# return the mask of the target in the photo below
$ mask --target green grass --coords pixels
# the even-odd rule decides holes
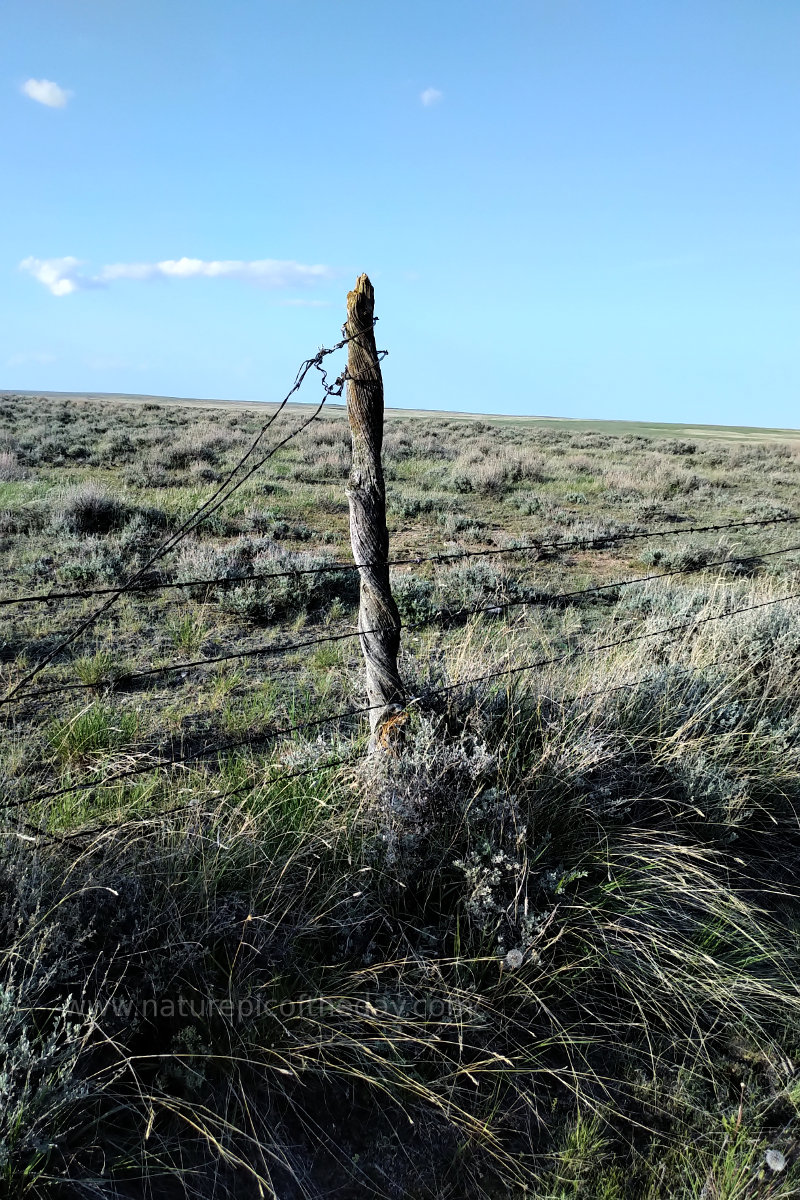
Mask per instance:
[[[22,480],[24,481],[0,482],[0,508],[14,509],[34,501],[44,499],[53,489],[53,484],[30,480]]]
[[[62,763],[82,763],[101,752],[122,748],[134,742],[139,732],[139,721],[136,713],[126,712],[97,703],[92,703],[70,718],[54,720],[49,731],[49,739],[58,761]]]
[[[79,656],[74,665],[75,673],[80,681],[89,686],[98,686],[108,681],[113,677],[115,666],[115,659],[112,651],[104,650],[98,650],[92,655]]]
[[[366,759],[364,722],[355,718],[277,738],[274,730],[364,703],[363,667],[356,637],[285,655],[246,658],[125,682],[126,671],[355,630],[356,588],[342,575],[293,575],[282,585],[130,594],[42,672],[41,684],[85,684],[11,710],[0,733],[0,779],[11,803],[0,856],[0,1194],[15,1196],[378,1197],[448,1200],[750,1200],[799,1194],[800,1105],[795,1065],[800,1057],[800,830],[800,609],[795,601],[704,624],[703,617],[798,591],[800,553],[771,558],[745,575],[702,567],[717,558],[790,546],[798,536],[780,526],[560,552],[397,567],[392,579],[405,622],[447,607],[451,621],[404,633],[400,667],[411,695],[453,689],[412,706],[392,754]],[[791,508],[800,478],[795,438],[762,431],[388,414],[385,449],[393,555],[400,557],[738,520]],[[204,410],[56,400],[0,402],[0,428],[31,477],[0,492],[4,594],[48,589],[71,579],[100,584],[138,568],[163,535],[214,487],[173,446],[191,435],[203,470],[225,471],[262,418],[244,406]],[[340,412],[289,447],[163,569],[189,578],[300,567],[347,554]],[[7,688],[96,604],[90,597],[56,608],[7,610],[1,671]],[[697,618],[690,629],[460,689],[470,677]],[[107,532],[65,528],[64,511],[88,481],[119,502]],[[691,564],[695,573],[565,602],[542,602],[542,594]],[[265,740],[156,771],[154,761],[261,734]],[[460,610],[537,597],[539,602],[467,618]],[[35,825],[71,840],[54,845],[30,832]],[[53,789],[53,803],[26,803]]]
[[[175,648],[187,654],[196,654],[201,648],[209,635],[209,631],[204,610],[201,608],[197,610],[191,609],[179,610],[168,619],[166,625],[167,632]]]

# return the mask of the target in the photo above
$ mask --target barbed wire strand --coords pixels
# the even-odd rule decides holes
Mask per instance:
[[[142,593],[194,587],[221,587],[244,583],[308,575],[347,572],[380,566],[410,566],[463,560],[480,557],[492,557],[546,550],[567,549],[598,549],[618,542],[670,536],[724,531],[797,522],[798,517],[790,515],[777,517],[688,527],[674,526],[662,529],[625,532],[550,541],[537,541],[521,545],[468,551],[444,551],[424,556],[418,555],[359,564],[339,562],[313,567],[295,567],[285,570],[236,575],[215,576],[201,579],[152,581],[127,584],[125,591],[133,593]],[[103,588],[40,593],[0,598],[0,607],[33,602],[51,603],[57,600],[86,599],[96,596],[116,594],[118,587],[110,586]]]
[[[348,766],[371,757],[372,751],[366,750],[295,771],[260,780],[253,780],[236,788],[209,797],[209,802],[217,803],[264,787],[342,766]],[[195,799],[182,805],[155,813],[149,818],[133,818],[127,821],[106,823],[88,830],[81,830],[72,835],[60,836],[48,831],[39,831],[50,837],[56,837],[61,842],[125,827],[129,824],[142,823],[159,818],[169,817],[199,806],[201,801]],[[565,697],[547,697],[550,701],[564,706],[622,690],[631,690],[661,677],[663,671],[589,693],[581,692]],[[671,669],[687,673],[692,668],[676,664],[670,664]],[[667,644],[674,644],[678,639],[671,639]],[[28,830],[37,830],[35,826],[29,825]]]
[[[188,754],[154,761],[120,772],[105,779],[70,785],[0,805],[0,809],[14,808],[57,798],[64,795],[98,788],[164,768],[182,765],[215,755],[224,754],[237,749],[252,748],[307,729],[317,728],[349,718],[362,716],[386,705],[376,704],[343,710],[317,718],[272,730],[244,739],[214,744]],[[675,623],[661,629],[632,635],[587,647],[578,646],[563,653],[490,672],[448,685],[426,690],[409,700],[406,707],[471,686],[591,655],[673,633],[695,629],[710,623],[775,605],[800,599],[800,591],[708,616]]]
[[[201,804],[200,799],[194,799],[184,804],[156,812],[147,817],[138,817],[120,821],[112,821],[67,835],[62,835],[52,831],[42,829],[27,822],[17,822],[29,833],[37,833],[58,844],[65,844],[82,838],[94,836],[112,830],[116,831],[134,824],[146,824],[191,810],[199,811]],[[207,797],[207,803],[217,803],[259,789],[350,764],[369,757],[371,752],[367,750],[355,755],[352,754],[304,768],[249,782],[233,789]]]
[[[6,820],[20,831],[19,835],[25,840],[35,841],[37,836],[45,839],[49,845],[65,845],[84,838],[96,837],[110,831],[117,831],[136,824],[142,825],[153,824],[191,810],[198,811],[201,803],[198,798],[184,804],[156,812],[147,817],[139,817],[109,822],[66,835],[43,829],[30,823],[7,816]],[[248,794],[265,787],[344,766],[350,766],[371,757],[372,751],[366,750],[297,770],[258,780],[252,780],[235,788],[209,797],[208,802],[218,803],[242,795]],[[548,701],[564,706],[622,691],[632,691],[648,683],[661,679],[666,671],[687,674],[693,670],[692,666],[666,663],[662,671],[590,692],[581,691],[568,696],[547,696]],[[721,665],[721,659],[705,665],[713,667]],[[673,638],[663,644],[670,645],[681,639]]]
[[[178,544],[190,532],[220,508],[242,484],[271,457],[315,420],[330,395],[341,395],[347,375],[346,368],[331,386],[327,381],[327,371],[322,365],[325,357],[340,349],[364,330],[359,330],[354,334],[344,337],[331,348],[320,348],[316,355],[304,362],[298,370],[294,383],[273,414],[267,419],[254,440],[208,500],[191,514],[150,556],[147,561],[133,576],[118,587],[100,607],[78,624],[75,630],[48,654],[6,695],[5,700],[11,700],[20,689],[32,681],[51,660],[97,621],[150,567]],[[287,405],[292,395],[299,389],[313,367],[322,375],[323,399],[312,414],[246,471],[239,479],[235,478],[255,452],[263,437]]]
[[[44,658],[3,698],[3,702],[12,699],[20,688],[31,682],[49,662],[87,630],[125,594],[141,575],[157,561],[175,547],[190,532],[215,512],[219,506],[208,507],[214,499],[230,481],[233,474],[242,467],[242,459],[229,475],[226,481],[203,506],[184,521],[177,531],[162,543],[132,578],[114,589],[108,599],[86,618]],[[327,398],[327,392],[322,401],[310,418],[279,443],[227,491],[220,502],[225,500],[255,471],[317,416]],[[286,397],[268,424],[272,422],[288,401]],[[257,442],[268,425],[258,435]]]
[[[461,622],[485,613],[498,614],[516,607],[545,607],[591,595],[681,575],[693,575],[712,568],[728,565],[754,563],[762,559],[800,551],[800,544],[746,556],[734,556],[693,566],[681,567],[622,580],[617,580],[557,593],[541,593],[533,597],[521,597],[460,609],[441,609],[415,622],[400,624],[399,630],[406,633],[414,632],[440,621]],[[13,700],[18,703],[68,691],[123,687],[135,681],[179,670],[186,671],[220,663],[289,653],[325,644],[352,640],[380,630],[349,630],[300,641],[268,645],[195,660],[187,660],[125,673],[105,682],[93,683],[82,682],[59,684],[0,699],[0,707]]]

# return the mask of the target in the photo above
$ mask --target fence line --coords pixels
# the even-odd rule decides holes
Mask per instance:
[[[6,819],[27,829],[28,833],[36,833],[49,839],[56,844],[64,844],[112,830],[118,830],[134,824],[147,824],[157,820],[171,817],[188,810],[200,808],[200,800],[193,800],[184,804],[155,813],[148,817],[130,818],[123,821],[113,821],[68,835],[56,834],[23,821],[16,822],[10,817]],[[364,751],[292,771],[285,772],[259,782],[253,781],[222,793],[209,797],[209,801],[217,803],[254,790],[261,786],[277,784],[338,767],[348,765],[370,757],[370,751]]]
[[[73,784],[0,805],[0,809],[15,808],[105,786],[165,768],[184,765],[201,759],[235,750],[255,747],[304,730],[318,728],[352,717],[363,716],[382,706],[366,705],[333,713],[306,721],[266,731],[262,734],[242,739],[213,744],[191,753],[153,761],[112,775],[105,779]],[[478,684],[577,659],[673,633],[695,629],[704,625],[800,598],[800,591],[735,608],[719,613],[674,623],[661,629],[632,635],[587,647],[579,646],[557,655],[531,661],[479,675],[455,683],[426,690],[409,700],[410,705]]]
[[[152,551],[144,564],[130,578],[107,587],[75,589],[0,598],[0,606],[107,597],[99,606],[70,629],[50,633],[63,638],[0,698],[0,705],[34,700],[69,691],[110,689],[162,674],[205,667],[222,662],[285,654],[324,644],[360,638],[369,670],[376,665],[364,645],[367,635],[417,631],[437,623],[462,622],[479,615],[506,613],[517,607],[552,606],[652,581],[734,564],[746,564],[800,551],[800,545],[727,558],[559,592],[538,592],[460,609],[443,608],[403,625],[396,612],[382,629],[361,628],[290,642],[280,642],[205,658],[127,672],[95,683],[64,683],[24,690],[52,661],[98,621],[124,594],[163,591],[181,588],[224,587],[283,578],[360,571],[364,620],[364,571],[381,570],[388,577],[388,568],[561,550],[597,549],[625,541],[763,527],[797,522],[800,518],[793,514],[720,523],[591,535],[487,549],[390,558],[382,498],[379,519],[371,519],[372,544],[354,551],[355,561],[195,580],[147,580],[151,568],[218,510],[252,475],[315,420],[330,397],[341,396],[346,382],[350,382],[348,405],[355,448],[357,439],[352,410],[359,386],[375,385],[352,366],[363,334],[371,347],[371,361],[380,384],[379,364],[386,352],[375,350],[370,284],[364,275],[348,298],[348,320],[340,341],[303,362],[289,391],[210,496]],[[62,797],[121,785],[120,804],[129,780],[216,758],[220,770],[223,756],[239,750],[252,750],[300,733],[369,715],[374,739],[381,735],[375,712],[386,709],[385,696],[380,703],[369,703],[221,742],[209,742],[197,749],[167,756],[174,743],[152,747],[144,753],[159,756],[98,779],[70,784],[0,803],[7,820],[21,838],[64,844],[138,823],[149,824],[187,810],[202,811],[197,799],[149,817],[107,823],[67,835],[53,834],[9,812]],[[638,632],[600,643],[587,639],[559,654],[505,666],[450,684],[424,689],[403,707],[429,703],[458,691],[657,638],[665,645],[678,644],[709,623],[800,599],[800,591],[707,615],[691,617],[648,632]],[[320,373],[323,396],[313,412],[267,450],[260,449],[263,439],[313,369]],[[372,749],[270,776],[271,763],[260,782],[251,781],[209,798],[213,804],[251,791],[369,758]],[[593,691],[555,699],[562,706],[638,686],[662,673]],[[324,359],[350,343],[350,363],[331,385]],[[369,311],[354,330],[350,301],[362,284],[369,292]],[[372,462],[381,495],[380,443],[376,423]],[[509,645],[499,660],[508,663],[512,650]],[[351,535],[353,528],[353,478],[351,474]],[[382,385],[378,410],[382,429]]]
[[[150,817],[131,818],[123,821],[113,821],[68,835],[55,834],[24,822],[18,822],[30,832],[37,833],[59,844],[67,843],[111,830],[117,830],[133,824],[144,824],[173,816],[193,808],[199,808],[200,801],[194,799],[184,804],[155,813]],[[371,752],[367,750],[301,769],[273,776],[260,782],[252,781],[208,798],[216,803],[253,791],[259,787],[291,780],[342,766],[348,766],[371,757]],[[577,693],[568,697],[551,697],[552,702],[565,705],[617,691],[635,688],[659,678],[659,674],[651,674],[625,683],[605,688],[600,691],[585,693]],[[687,673],[689,667],[673,665],[672,669]],[[679,639],[671,639],[673,643]]]
[[[308,575],[358,571],[362,567],[390,566],[408,566],[457,561],[480,557],[492,557],[546,550],[563,549],[583,550],[596,549],[619,542],[677,535],[684,536],[697,533],[716,532],[797,522],[799,518],[794,515],[716,524],[626,532],[546,542],[538,541],[516,546],[468,551],[442,552],[424,556],[420,555],[359,564],[352,562],[335,562],[319,567],[298,567],[280,571],[210,577],[201,579],[153,581],[126,584],[124,590],[133,594],[193,587],[230,586],[235,584]],[[32,594],[0,598],[0,607],[26,603],[50,603],[58,600],[85,599],[95,596],[118,594],[119,586]]]
[[[533,597],[520,597],[462,609],[441,609],[417,621],[398,625],[398,631],[413,632],[441,621],[461,622],[485,613],[495,615],[517,607],[547,607],[586,596],[680,575],[692,575],[711,568],[734,564],[756,563],[762,559],[800,551],[800,544],[747,556],[734,556],[695,566],[683,567],[622,580],[617,580],[558,593],[541,593]],[[330,643],[352,640],[369,631],[348,630],[301,641],[263,646],[195,660],[187,660],[126,673],[99,683],[72,683],[58,684],[0,699],[0,706],[12,702],[22,702],[74,690],[94,690],[124,686],[134,681],[180,670],[189,670],[228,661],[239,661],[251,658],[278,655]]]
[[[129,818],[125,820],[109,822],[65,835],[46,830],[27,822],[7,816],[6,820],[18,829],[27,831],[21,835],[27,840],[35,841],[37,836],[45,839],[49,844],[62,845],[140,824],[144,825],[167,819],[192,809],[199,809],[200,801],[195,799],[181,805],[157,812],[148,817]],[[343,766],[349,766],[371,757],[371,752],[367,750],[267,778],[260,781],[252,781],[208,798],[215,803],[254,791],[258,788],[292,780]],[[581,692],[565,697],[548,697],[553,702],[563,706],[624,690],[632,690],[662,677],[663,671],[591,692]],[[670,670],[687,674],[691,668],[670,663]],[[679,638],[670,639],[666,644],[674,644]],[[722,664],[719,660],[708,665],[717,666]]]
[[[254,440],[209,499],[184,521],[153,553],[139,571],[117,588],[107,601],[80,623],[72,633],[50,652],[21,680],[6,695],[5,700],[11,700],[18,691],[33,680],[50,661],[89,628],[157,561],[177,545],[190,532],[220,508],[223,503],[261,466],[315,419],[330,396],[341,396],[347,373],[342,372],[333,384],[327,383],[327,372],[323,365],[324,358],[340,349],[364,331],[359,330],[344,337],[331,348],[321,348],[314,357],[305,361],[298,370],[294,384],[273,413],[265,422]],[[253,464],[238,480],[234,478],[255,452],[262,438],[285,408],[293,394],[299,389],[312,368],[318,370],[322,377],[323,398],[312,415]]]

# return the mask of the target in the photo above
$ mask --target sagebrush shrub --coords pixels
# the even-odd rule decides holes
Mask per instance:
[[[213,595],[224,609],[252,620],[272,620],[280,616],[322,607],[338,598],[349,600],[355,599],[357,583],[350,572],[328,572],[324,569],[332,560],[330,555],[313,552],[294,552],[282,549],[271,538],[242,536],[221,549],[198,543],[185,544],[177,564],[177,577],[182,580],[244,577],[240,582],[215,588]],[[208,587],[195,588],[198,599],[208,594]],[[250,578],[258,575],[277,576],[277,578]]]
[[[179,438],[166,444],[161,447],[155,460],[156,464],[168,469],[188,469],[193,462],[212,465],[217,462],[223,449],[233,444],[235,439],[225,431],[208,424],[201,424],[193,427]]]

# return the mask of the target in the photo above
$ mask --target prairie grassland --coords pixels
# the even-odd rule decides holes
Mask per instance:
[[[624,540],[649,530],[799,515],[800,454],[792,440],[652,436],[460,419],[389,418],[384,453],[394,557],[483,550],[486,556],[395,567],[392,581],[405,628],[400,667],[413,697],[397,752],[367,759],[364,719],[354,716],[284,735],[276,731],[364,704],[360,650],[353,634],[357,596],[353,575],[320,569],[347,558],[348,425],[338,413],[316,421],[163,564],[164,579],[255,578],[127,595],[35,679],[49,694],[5,706],[0,740],[5,829],[0,865],[0,1180],[7,1196],[329,1197],[739,1200],[800,1195],[798,805],[800,801],[800,601],[800,549],[800,528],[790,524]],[[7,397],[0,402],[0,528],[4,596],[106,586],[129,574],[208,495],[256,432],[256,412]],[[2,684],[13,686],[98,600],[81,599],[4,608]],[[229,657],[288,641],[314,644],[285,654]],[[568,599],[561,593],[643,576],[661,576]],[[126,672],[216,660],[126,682]],[[560,549],[524,550],[531,542],[567,542]],[[484,678],[534,660],[538,669]],[[170,771],[153,764],[195,754]]]

